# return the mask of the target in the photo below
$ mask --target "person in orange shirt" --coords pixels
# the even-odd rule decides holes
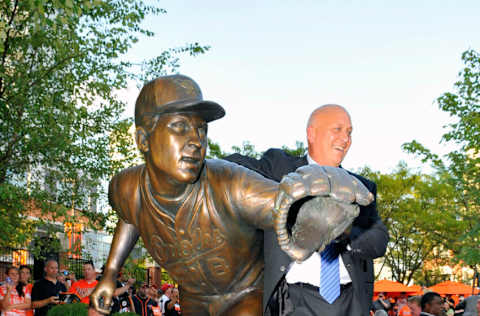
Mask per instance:
[[[73,283],[69,291],[77,295],[80,299],[82,303],[89,304],[90,300],[89,296],[93,291],[98,282],[96,279],[96,273],[94,267],[93,262],[89,261],[83,265],[83,269],[84,279],[82,279]]]
[[[407,296],[403,291],[397,301],[398,309],[398,311],[397,316],[411,316],[411,311],[407,303]]]
[[[411,310],[407,304],[400,306],[398,312],[397,316],[412,316],[412,314]]]

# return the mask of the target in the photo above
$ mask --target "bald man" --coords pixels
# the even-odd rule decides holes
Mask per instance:
[[[375,199],[370,205],[360,207],[360,212],[351,227],[332,243],[328,255],[324,251],[315,253],[302,263],[297,263],[278,246],[275,231],[265,231],[264,238],[265,268],[264,291],[264,315],[293,315],[364,316],[368,316],[373,294],[373,259],[384,255],[388,239],[388,233],[378,214]],[[267,178],[278,181],[285,175],[304,165],[311,164],[341,168],[341,163],[349,150],[352,140],[352,125],[349,113],[342,106],[331,104],[317,107],[311,114],[307,124],[308,155],[301,157],[294,157],[279,149],[269,149],[259,160],[237,154],[229,156],[225,159],[237,163],[261,174]],[[348,172],[353,176],[360,180],[376,198],[376,184],[356,174]],[[298,218],[289,214],[288,226],[292,227]],[[321,270],[331,266],[334,272]],[[330,290],[331,283],[335,284],[333,294]]]

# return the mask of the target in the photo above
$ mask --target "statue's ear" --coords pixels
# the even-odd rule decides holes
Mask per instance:
[[[138,149],[144,153],[148,152],[149,150],[147,135],[147,134],[143,127],[137,127],[136,130],[136,141]]]

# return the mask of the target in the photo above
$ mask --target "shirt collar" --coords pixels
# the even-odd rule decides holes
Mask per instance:
[[[313,159],[308,153],[307,156],[307,160],[308,164],[317,164],[318,166],[318,163],[314,160]]]
[[[315,164],[319,165],[308,153],[306,157],[308,164]],[[342,168],[341,164],[339,167],[338,165],[338,168]]]

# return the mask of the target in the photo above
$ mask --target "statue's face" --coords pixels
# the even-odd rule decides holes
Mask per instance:
[[[147,160],[153,167],[157,176],[164,176],[171,183],[193,183],[198,177],[203,165],[205,157],[207,145],[207,122],[196,114],[180,113],[173,114],[163,115],[159,118],[153,131],[148,137],[148,143],[149,151]]]

